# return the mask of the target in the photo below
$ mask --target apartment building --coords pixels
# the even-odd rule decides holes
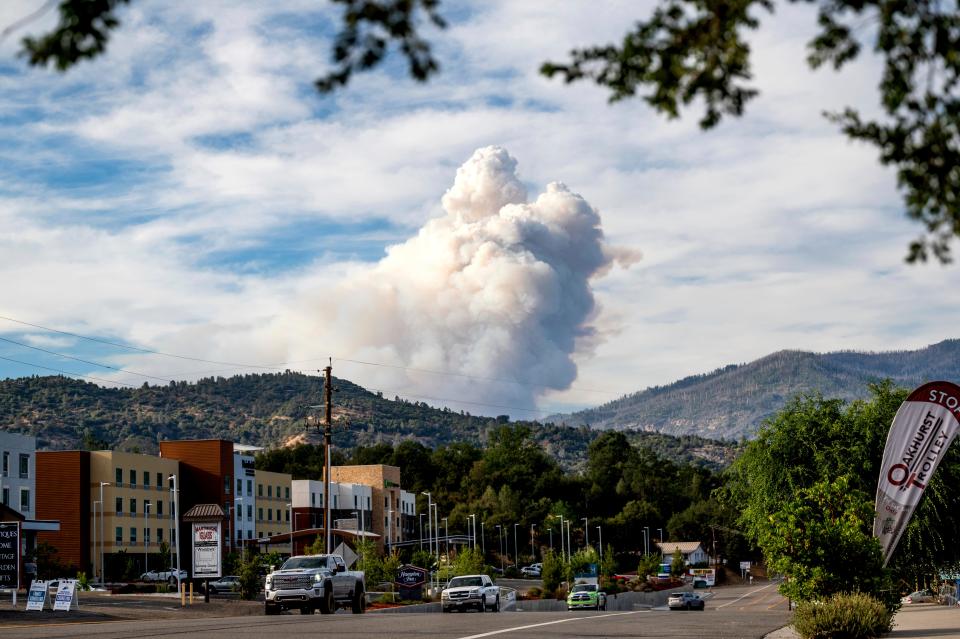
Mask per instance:
[[[371,526],[370,531],[379,535],[382,541],[389,539],[393,543],[414,537],[416,515],[414,495],[401,489],[400,467],[385,465],[355,465],[353,466],[335,466],[331,468],[331,481],[340,484],[357,484],[369,487],[371,491],[371,505],[370,512]]]
[[[361,484],[340,482],[331,482],[331,519],[335,525],[338,520],[357,520],[356,529],[368,531],[373,531],[372,487]],[[294,480],[292,483],[294,530],[309,528],[323,528],[324,492],[324,482],[319,480]]]
[[[255,453],[263,449],[256,447],[234,444],[234,466],[235,488],[232,508],[225,509],[231,521],[229,528],[226,532],[232,535],[234,547],[238,548],[243,547],[246,542],[252,542],[256,537],[255,514],[256,503],[255,492]]]
[[[0,491],[0,503],[14,509],[29,519],[35,517],[36,473],[36,438],[31,435],[26,435],[13,432],[0,432]]]
[[[137,564],[139,571],[150,568],[152,554],[155,560],[164,542],[176,549],[176,522],[174,518],[173,476],[180,487],[180,465],[177,460],[147,455],[108,450],[91,452],[89,456],[90,472],[89,502],[91,506],[87,514],[90,531],[90,555],[95,574],[103,574],[103,566],[107,567],[107,575],[122,567],[114,566],[116,554],[122,551]],[[189,548],[179,548],[184,556],[189,553]],[[99,557],[102,553],[104,560],[101,566]],[[160,564],[154,560],[153,568]]]
[[[292,528],[292,478],[290,474],[255,470],[254,481],[256,491],[255,498],[255,525],[256,537],[260,539],[291,532]],[[273,545],[270,549],[283,553],[289,553],[291,549],[290,543]]]

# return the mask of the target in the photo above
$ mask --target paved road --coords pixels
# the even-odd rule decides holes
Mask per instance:
[[[479,639],[489,637],[508,639],[571,639],[579,637],[707,637],[711,639],[758,638],[785,624],[788,617],[786,602],[773,593],[774,587],[722,588],[713,593],[704,612],[641,610],[626,612],[597,612],[414,614],[367,614],[358,617],[344,612],[331,616],[290,614],[274,617],[166,619],[154,621],[125,621],[78,624],[49,624],[0,628],[0,636],[15,636],[19,639],[127,639],[132,637],[155,639],[186,639],[189,635],[202,634],[204,639],[264,639],[265,635],[294,639],[322,634],[350,639],[375,636],[382,639],[425,637],[441,639]]]

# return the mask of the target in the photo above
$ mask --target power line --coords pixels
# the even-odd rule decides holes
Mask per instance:
[[[168,379],[124,369],[118,367],[57,352],[45,349],[2,337],[0,337],[0,341],[31,349],[48,354],[116,371],[120,372],[157,380],[170,383],[172,380]]]
[[[115,380],[109,380],[92,376],[65,371],[37,364],[0,356],[0,359],[11,362],[23,365],[54,372],[70,377],[78,377],[107,383],[112,385],[117,384],[132,388],[137,388],[137,386]]]

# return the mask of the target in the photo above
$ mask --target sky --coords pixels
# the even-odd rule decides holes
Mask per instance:
[[[529,0],[441,3],[448,29],[423,28],[441,64],[441,73],[424,85],[410,80],[398,55],[331,96],[318,95],[312,82],[327,71],[339,13],[331,2],[133,1],[103,56],[62,73],[29,67],[17,54],[19,38],[51,28],[56,16],[49,11],[0,43],[0,377],[68,373],[102,383],[128,385],[291,369],[316,374],[332,357],[334,374],[385,394],[481,414],[531,418],[603,403],[625,394],[787,349],[818,351],[915,349],[955,336],[957,266],[904,264],[908,244],[922,230],[905,220],[893,170],[879,165],[874,149],[847,140],[821,114],[848,106],[876,114],[879,63],[868,53],[842,72],[808,70],[804,56],[817,17],[811,6],[780,5],[751,37],[756,97],[743,116],[701,133],[697,107],[669,121],[636,99],[611,104],[601,88],[546,79],[537,72],[543,60],[561,61],[571,48],[617,41],[654,3]],[[0,27],[43,6],[42,0],[13,0],[0,4]]]

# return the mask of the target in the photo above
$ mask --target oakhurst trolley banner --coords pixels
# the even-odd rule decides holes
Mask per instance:
[[[887,437],[876,496],[876,518],[874,524],[874,535],[880,540],[885,566],[892,555],[929,481],[960,428],[960,387],[949,382],[938,381],[928,383],[914,390],[899,408]]]

